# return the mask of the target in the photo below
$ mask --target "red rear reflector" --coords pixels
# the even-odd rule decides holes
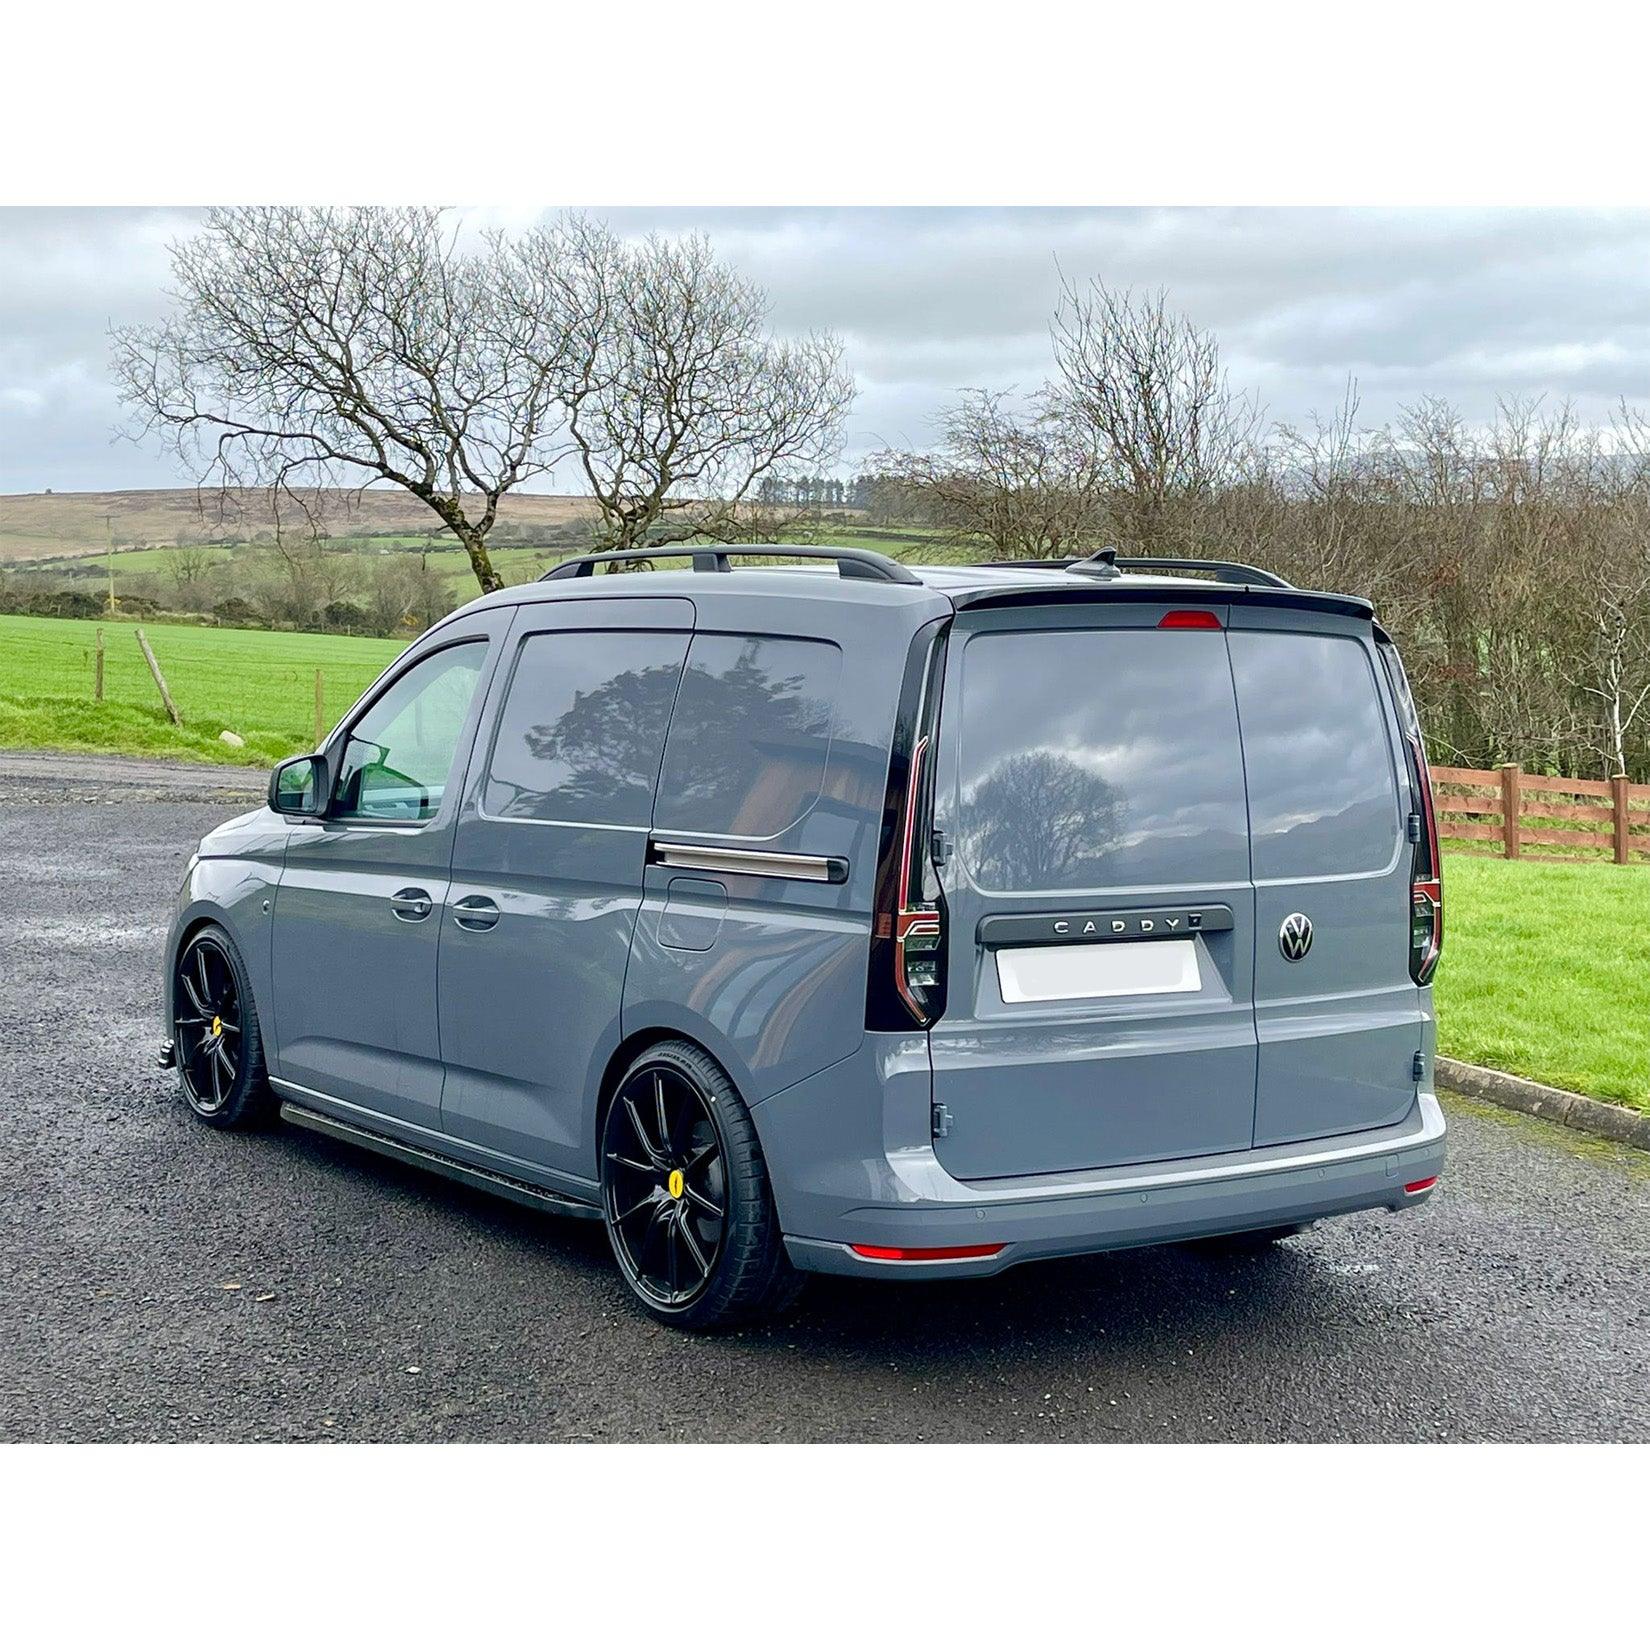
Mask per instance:
[[[1157,628],[1166,629],[1184,629],[1217,630],[1222,628],[1221,621],[1215,613],[1205,610],[1175,610],[1167,613],[1160,619]]]
[[[855,1244],[849,1247],[860,1257],[881,1260],[914,1262],[989,1257],[1000,1253],[1006,1245],[1000,1244],[969,1245],[931,1248],[910,1248]]]
[[[1407,1195],[1416,1195],[1428,1191],[1436,1185],[1439,1177],[1437,1175],[1412,1183],[1405,1184],[1404,1190]]]

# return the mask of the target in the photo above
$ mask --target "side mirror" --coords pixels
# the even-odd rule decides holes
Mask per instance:
[[[278,765],[271,774],[267,803],[274,812],[288,817],[315,818],[323,815],[330,797],[328,764],[324,755],[316,754],[289,759]]]

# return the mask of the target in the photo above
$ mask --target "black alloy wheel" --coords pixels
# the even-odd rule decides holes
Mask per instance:
[[[729,1215],[726,1151],[715,1106],[694,1077],[675,1062],[656,1061],[631,1068],[608,1109],[602,1146],[604,1207],[615,1254],[630,1284],[655,1310],[674,1314],[692,1306],[709,1288],[724,1247]]]
[[[191,1106],[204,1116],[218,1112],[234,1098],[243,1070],[244,1035],[240,992],[236,972],[223,945],[209,932],[197,935],[186,948],[178,967],[174,1022],[180,1075]]]

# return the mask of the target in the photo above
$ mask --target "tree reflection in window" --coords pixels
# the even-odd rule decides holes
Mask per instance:
[[[1086,859],[1098,859],[1120,835],[1125,808],[1117,789],[1101,775],[1068,758],[1047,750],[1032,750],[1005,758],[974,789],[968,801],[967,856],[980,880],[990,886],[1023,889],[1071,885],[1075,869]]]
[[[771,837],[790,827],[808,811],[819,794],[832,732],[831,707],[840,673],[841,653],[832,643],[702,634],[694,640],[672,724],[661,777],[655,822],[658,827],[707,834]]]
[[[524,643],[500,721],[485,796],[485,811],[499,817],[642,826],[648,823],[665,734],[680,678],[687,639],[682,633],[568,632],[532,636]]]

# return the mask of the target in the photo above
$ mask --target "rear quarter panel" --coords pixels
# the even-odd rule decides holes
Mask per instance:
[[[623,1027],[627,1038],[650,1028],[684,1033],[702,1043],[727,1069],[752,1106],[853,1053],[865,1036],[866,977],[877,851],[893,726],[911,638],[922,624],[950,611],[943,597],[915,604],[903,591],[885,604],[812,595],[790,612],[776,601],[739,596],[701,603],[698,630],[830,641],[844,656],[832,714],[831,742],[818,798],[790,828],[761,841],[666,832],[655,823],[654,837],[847,859],[849,876],[841,885],[697,870],[691,876],[650,864],[624,990]]]

